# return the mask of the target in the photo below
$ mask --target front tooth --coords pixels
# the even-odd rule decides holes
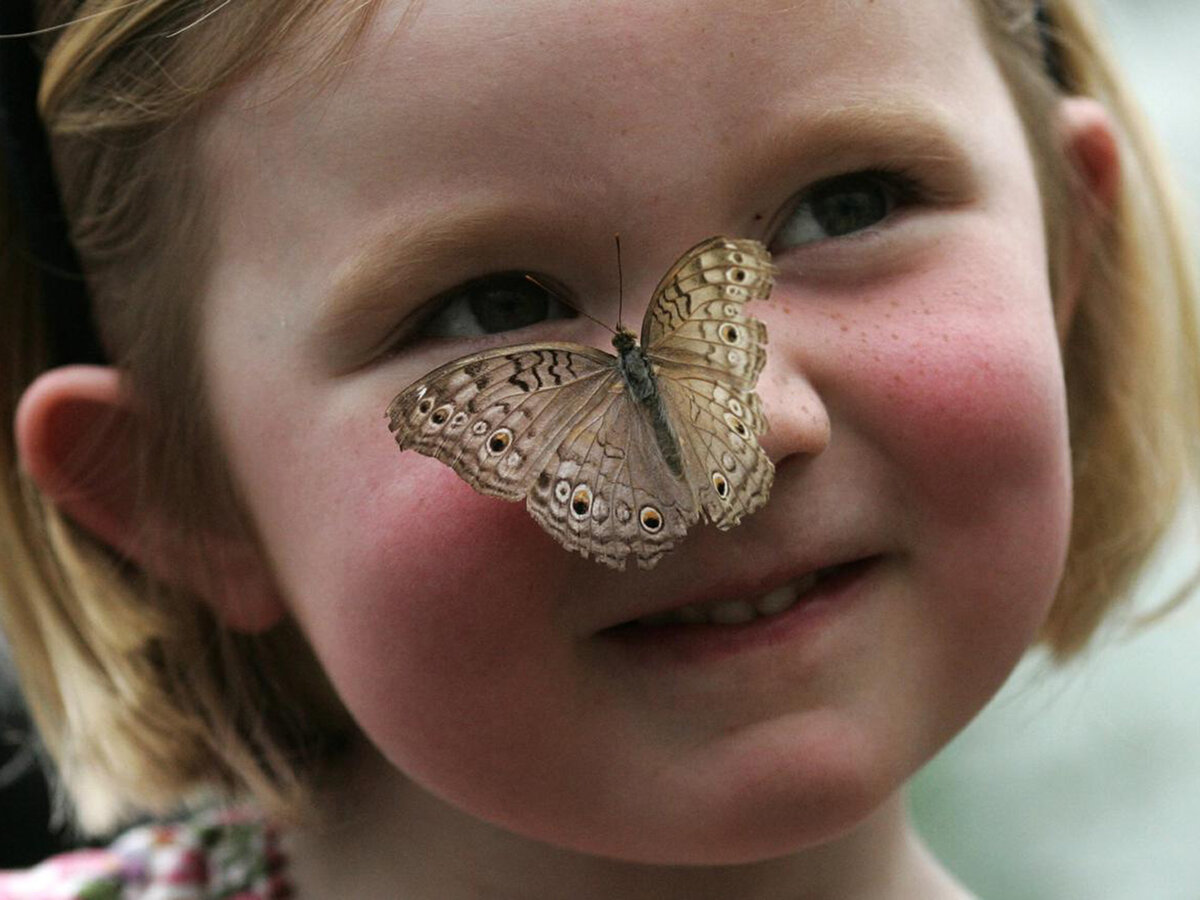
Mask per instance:
[[[757,617],[755,609],[751,604],[744,601],[724,601],[712,605],[708,611],[709,620],[718,624],[741,624],[751,621]]]
[[[780,613],[794,605],[797,601],[800,591],[794,583],[774,590],[755,601],[754,606],[758,613],[765,616]]]
[[[676,620],[684,624],[703,624],[710,621],[709,616],[695,604],[690,604],[681,608],[677,612],[677,619]]]

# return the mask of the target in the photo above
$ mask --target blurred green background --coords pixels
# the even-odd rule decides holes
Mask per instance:
[[[986,900],[1200,900],[1200,596],[1152,627],[1138,629],[1135,616],[1153,608],[1200,565],[1200,514],[1191,511],[1143,580],[1134,609],[1104,632],[1085,656],[1060,669],[1043,656],[1031,654],[988,708],[918,776],[912,786],[911,803],[918,825],[933,850],[964,883]],[[1176,169],[1194,229],[1200,217],[1200,0],[1098,0],[1112,45]]]
[[[1200,603],[1195,601],[1152,627],[1139,630],[1128,620],[1109,629],[1085,656],[1060,669],[1042,655],[1030,655],[991,705],[917,777],[912,786],[911,803],[918,825],[933,850],[965,884],[986,900],[1195,900],[1200,893]],[[1194,541],[1176,541],[1142,593],[1145,609],[1187,565],[1199,565]]]

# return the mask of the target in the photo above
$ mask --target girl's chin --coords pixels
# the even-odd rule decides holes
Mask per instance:
[[[824,803],[820,814],[798,808],[798,802],[781,809],[765,808],[749,819],[735,811],[718,825],[708,824],[701,832],[695,829],[696,817],[682,817],[674,823],[675,831],[651,833],[624,825],[617,829],[570,831],[539,830],[527,837],[565,850],[639,866],[733,866],[769,862],[836,842],[882,815],[891,806],[887,797],[883,801],[866,804],[851,801]]]
[[[902,817],[901,784],[874,773],[866,775],[832,765],[821,771],[812,766],[789,767],[786,763],[752,783],[733,774],[716,789],[712,780],[666,778],[632,787],[601,809],[589,808],[586,796],[557,809],[547,808],[535,819],[529,818],[529,807],[519,808],[515,815],[468,813],[521,836],[570,851],[638,865],[675,866],[743,865],[777,859],[833,842],[897,809]]]

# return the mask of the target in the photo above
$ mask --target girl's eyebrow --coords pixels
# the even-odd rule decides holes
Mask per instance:
[[[311,334],[323,355],[342,355],[337,348],[361,343],[361,334],[381,334],[381,325],[395,325],[399,298],[424,299],[435,288],[447,287],[444,272],[504,235],[506,243],[520,244],[516,229],[530,230],[537,218],[535,202],[524,196],[518,210],[512,198],[488,192],[479,197],[463,197],[417,218],[399,216],[366,234],[362,246],[335,269],[314,316]],[[950,171],[960,180],[969,180],[974,167],[965,141],[953,126],[954,114],[926,100],[887,96],[814,112],[810,107],[780,116],[780,122],[741,147],[738,167],[751,180],[761,171],[834,174],[831,169],[848,165],[926,162]]]
[[[458,198],[454,206],[417,219],[399,216],[370,230],[359,249],[342,261],[330,275],[329,286],[318,302],[309,336],[316,351],[326,357],[340,357],[360,345],[364,335],[380,338],[382,331],[396,325],[401,299],[408,298],[414,305],[435,290],[447,287],[444,271],[456,268],[452,261],[467,259],[499,234],[512,235],[515,215],[512,201],[493,196],[482,198]],[[340,368],[341,360],[333,360]]]
[[[340,264],[331,276],[331,287],[318,314],[319,330],[328,330],[346,316],[355,314],[357,307],[375,302],[396,302],[392,291],[410,286],[419,267],[470,253],[485,236],[492,235],[512,219],[511,207],[508,203],[496,202],[482,205],[459,204],[457,212],[419,220],[398,219],[373,230],[362,247]]]
[[[922,161],[959,165],[964,176],[975,171],[965,134],[953,124],[962,117],[925,98],[889,95],[835,107],[783,118],[779,127],[764,133],[749,150],[749,158],[760,166],[801,165],[808,170],[820,172],[868,158],[878,166],[892,161],[914,164]]]

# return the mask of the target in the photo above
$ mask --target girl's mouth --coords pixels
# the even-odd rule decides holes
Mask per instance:
[[[873,569],[881,557],[871,556],[822,568],[805,574],[756,598],[745,600],[719,600],[691,604],[638,618],[603,630],[598,635],[639,654],[664,652],[680,661],[692,661],[725,656],[761,643],[772,643],[784,639],[807,624],[815,625],[825,612],[840,604]]]
[[[633,622],[623,624],[617,627],[643,626],[656,627],[671,625],[739,625],[763,618],[769,618],[783,613],[805,598],[819,586],[867,562],[867,559],[820,568],[752,600],[725,600],[691,604],[678,608],[642,617]]]

